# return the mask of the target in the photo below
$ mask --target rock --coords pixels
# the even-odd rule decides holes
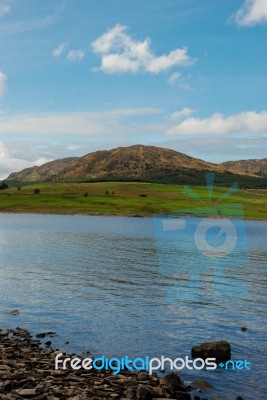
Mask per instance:
[[[213,386],[204,380],[197,380],[193,382],[192,382],[190,386],[192,386],[194,389],[199,390],[208,390],[214,388]]]
[[[11,310],[9,313],[9,315],[14,316],[18,316],[19,314],[19,310],[18,309],[14,309],[15,310]]]
[[[70,388],[66,390],[64,394],[69,397],[74,396],[75,396],[75,392],[76,392],[75,388]]]
[[[161,386],[156,386],[158,387],[154,387],[154,391],[156,396],[159,397],[166,397],[167,394],[169,394],[169,390],[168,392],[165,387]]]
[[[191,351],[192,353],[192,357],[195,358],[200,358],[204,359],[209,358],[216,358],[216,362],[226,361],[230,359],[231,359],[231,349],[230,344],[228,341],[222,340],[221,341],[213,342],[207,342],[193,347]]]
[[[137,372],[128,370],[122,371],[118,375],[114,375],[113,371],[95,370],[86,371],[82,369],[78,370],[72,370],[69,365],[66,370],[61,369],[55,370],[55,358],[57,354],[62,353],[62,359],[79,357],[74,354],[68,354],[63,351],[43,347],[41,342],[33,339],[27,330],[19,328],[8,331],[9,335],[0,335],[0,400],[57,400],[70,399],[74,400],[95,399],[145,400],[162,399],[191,400],[191,396],[187,392],[188,388],[178,374],[172,373],[162,378],[149,374],[144,371]]]
[[[239,396],[235,399],[238,400],[244,400],[244,398],[240,396]]]
[[[137,400],[152,400],[154,397],[155,399],[156,394],[154,391],[153,387],[148,385],[141,385],[140,387],[139,385],[136,395]]]
[[[135,390],[132,386],[131,388],[127,389],[125,395],[127,399],[134,399],[135,397]]]
[[[6,336],[10,333],[9,332],[8,330],[0,330],[0,336]]]
[[[44,338],[48,336],[50,337],[54,337],[56,334],[56,332],[43,332],[36,334],[36,337],[39,338]]]
[[[175,397],[178,400],[190,400],[192,399],[190,395],[188,393],[184,392],[176,392]],[[205,398],[201,399],[201,400],[205,400],[203,399]]]
[[[144,371],[140,372],[137,376],[138,381],[147,381],[151,379],[151,376],[146,372],[142,372]]]
[[[30,338],[31,336],[27,330],[17,327],[17,328],[12,331],[13,335],[26,338]]]
[[[10,366],[3,364],[4,365],[0,365],[0,371],[10,371],[11,367],[10,369]]]
[[[244,332],[248,330],[248,328],[246,327],[241,327],[241,331]]]
[[[163,378],[161,382],[161,386],[165,387],[168,391],[170,394],[174,394],[176,392],[184,392],[188,389],[187,388],[182,380],[178,374],[171,372],[173,373],[170,373]]]
[[[39,333],[35,335],[37,336],[35,337],[40,338],[45,338],[46,334],[44,333]]]
[[[18,389],[20,390],[15,390],[14,393],[15,394],[22,397],[27,398],[33,397],[37,394],[35,389]]]

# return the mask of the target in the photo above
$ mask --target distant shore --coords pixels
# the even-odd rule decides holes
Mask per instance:
[[[241,190],[229,195],[228,188],[214,187],[213,192],[209,194],[206,187],[193,187],[188,191],[184,191],[184,186],[163,184],[127,182],[100,182],[96,183],[44,183],[24,186],[20,188],[13,187],[0,191],[0,212],[49,214],[119,216],[142,217],[152,217],[161,213],[180,213],[184,216],[202,217],[209,216],[216,218],[222,216],[237,217],[241,218],[244,213],[244,219],[253,220],[267,220],[267,190]]]
[[[160,213],[144,215],[135,214],[131,215],[114,214],[110,213],[105,214],[99,213],[78,213],[72,212],[74,213],[63,212],[65,213],[59,212],[38,212],[35,210],[31,211],[29,210],[25,211],[21,211],[15,210],[17,211],[1,210],[0,208],[0,215],[2,214],[6,215],[10,214],[33,215],[45,215],[66,216],[95,217],[114,217],[137,218],[152,218],[157,217]],[[207,218],[220,220],[226,218],[234,220],[240,220],[260,222],[267,222],[267,217],[265,218],[246,217],[246,216],[242,217],[228,216],[222,217],[224,216],[208,215],[183,215],[183,218],[198,218],[200,219]]]

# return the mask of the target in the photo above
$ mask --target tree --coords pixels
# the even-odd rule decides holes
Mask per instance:
[[[40,194],[40,189],[39,188],[35,188],[33,192],[35,194]]]
[[[8,184],[7,184],[4,182],[3,181],[0,185],[0,190],[3,190],[8,188]]]

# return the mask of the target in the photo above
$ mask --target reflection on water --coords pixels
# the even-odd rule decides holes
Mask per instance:
[[[188,272],[182,266],[191,265],[197,256],[195,246],[183,247],[184,251],[178,251],[177,265],[181,265],[180,273],[168,275],[162,273],[158,246],[152,220],[147,218],[136,218],[0,214],[0,294],[0,327],[13,327],[18,325],[35,332],[56,330],[58,335],[53,344],[63,349],[65,340],[70,340],[67,350],[81,353],[88,350],[95,355],[141,357],[145,355],[174,357],[190,355],[192,345],[205,341],[225,339],[230,341],[234,359],[246,359],[252,362],[252,371],[203,371],[191,373],[183,371],[184,379],[207,379],[225,399],[232,399],[239,394],[248,399],[262,398],[265,382],[266,364],[264,351],[266,331],[266,267],[267,255],[266,244],[267,222],[247,222],[249,257],[247,264],[227,268],[216,274],[210,269],[203,269],[195,284],[200,288],[198,297],[192,295],[194,280],[188,278]],[[19,317],[13,318],[7,315],[8,311],[17,307],[21,313]],[[247,332],[241,332],[241,326],[249,327]]]

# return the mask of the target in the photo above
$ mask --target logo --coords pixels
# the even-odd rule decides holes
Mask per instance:
[[[167,290],[170,301],[195,297],[212,295],[218,296],[239,297],[247,293],[245,283],[235,278],[235,269],[246,265],[248,261],[248,251],[246,229],[242,204],[234,202],[231,198],[240,188],[236,183],[224,193],[219,189],[214,193],[215,174],[206,174],[207,190],[200,195],[188,186],[184,187],[183,192],[188,198],[189,209],[162,213],[154,216],[154,229],[160,273],[165,276],[171,278],[172,283]],[[193,204],[199,204],[199,206],[190,208],[190,199]]]
[[[250,370],[250,362],[246,360],[236,360],[238,361],[229,360],[225,363],[221,363],[218,365],[215,358],[209,358],[203,359],[201,358],[191,359],[187,356],[182,358],[178,357],[174,359],[164,356],[151,358],[147,355],[144,357],[138,357],[134,359],[130,359],[127,355],[121,358],[114,357],[110,358],[103,356],[94,359],[92,358],[81,358],[76,356],[70,357],[64,357],[64,353],[58,353],[55,357],[55,371],[60,369],[65,370],[69,368],[76,370],[81,370],[88,371],[94,369],[98,371],[103,370],[113,371],[113,374],[116,375],[125,370],[146,371],[151,375],[156,371],[180,371],[184,369],[193,370],[213,370],[220,368],[235,370],[241,370],[245,369]]]

